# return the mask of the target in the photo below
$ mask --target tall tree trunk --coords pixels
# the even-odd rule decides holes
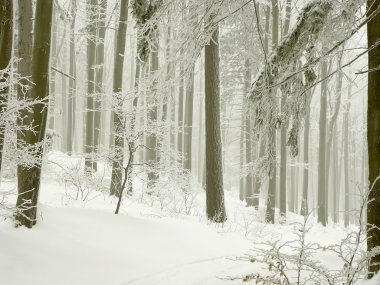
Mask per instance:
[[[338,171],[339,167],[339,163],[338,144],[338,133],[337,128],[334,128],[333,134],[333,146],[332,150],[333,164],[333,179],[332,183],[333,187],[333,198],[332,205],[333,219],[334,223],[338,223],[339,221],[339,185],[338,181],[339,177]]]
[[[344,186],[345,184],[344,191],[345,195],[344,196],[344,208],[345,212],[344,217],[344,223],[346,227],[349,225],[350,219],[350,197],[349,168],[350,163],[349,150],[349,115],[351,95],[351,83],[349,83],[348,90],[347,104],[344,116],[344,182],[345,180]]]
[[[157,154],[158,143],[157,142],[157,134],[153,132],[148,135],[146,139],[148,148],[146,153],[148,162],[152,162],[152,166],[148,173],[148,188],[153,188],[158,179],[159,175],[158,170],[159,161],[159,157]],[[158,107],[157,109],[158,102],[156,86],[156,82],[153,83],[150,90],[149,99],[150,102],[153,102],[153,106],[149,107],[148,114],[148,122],[151,124],[156,124],[158,117]],[[151,74],[153,74],[157,71],[159,66],[158,52],[159,51],[155,50],[151,52]],[[156,39],[158,40],[158,34]]]
[[[124,151],[124,137],[125,133],[124,116],[123,106],[115,106],[113,110],[113,126],[114,140],[113,144],[114,148],[114,157],[112,167],[112,172],[110,194],[113,195],[119,196],[121,192],[123,171]],[[127,27],[128,13],[128,0],[121,0],[120,7],[120,13],[118,31],[117,29],[116,44],[114,63],[113,92],[116,97],[116,102],[120,100],[122,90],[123,68],[124,64]]]
[[[327,199],[326,194],[326,147],[326,128],[327,106],[327,80],[323,80],[321,88],[320,110],[319,129],[319,152],[318,175],[318,222],[321,222],[324,227],[327,223],[326,208],[326,203]],[[321,77],[322,79],[326,78],[327,74],[327,62],[323,60],[321,67]]]
[[[242,98],[241,124],[240,133],[240,146],[239,165],[240,169],[239,174],[239,200],[244,201],[246,196],[245,189],[245,176],[244,165],[245,159],[244,155],[245,137],[245,121],[246,111],[245,104],[247,100],[246,99],[244,95]]]
[[[100,0],[100,3],[97,9],[97,18],[96,22],[97,30],[97,40],[95,62],[96,67],[95,70],[95,90],[96,98],[94,98],[94,126],[93,137],[94,141],[93,143],[95,152],[98,152],[98,148],[100,143],[101,121],[101,114],[102,96],[104,93],[103,75],[104,73],[104,51],[105,45],[106,23],[107,0]]]
[[[40,185],[40,181],[43,151],[43,143],[45,135],[47,116],[47,102],[45,103],[39,103],[32,106],[31,112],[27,113],[27,121],[31,123],[34,131],[25,131],[24,142],[28,145],[32,145],[36,147],[36,164],[28,168],[24,168],[18,177],[18,181],[19,193],[17,201],[17,213],[16,218],[17,224],[31,228],[36,222],[38,194]],[[32,55],[32,81],[34,84],[30,93],[32,100],[48,100],[49,90],[49,65],[50,55],[51,27],[53,7],[53,0],[37,0],[36,9],[35,22],[34,43]]]
[[[140,59],[136,58],[136,65],[135,76],[134,87],[135,89],[133,101],[133,111],[130,124],[130,128],[132,139],[134,139],[136,126],[137,117],[138,99],[138,92],[140,76],[141,65],[139,60]],[[133,192],[133,176],[132,178],[133,170],[133,166],[134,158],[132,153],[128,154],[133,156],[132,157],[131,163],[128,170],[128,190],[127,192],[130,196]],[[135,143],[133,140],[131,143],[131,149],[135,149]]]
[[[310,167],[309,162],[309,153],[310,119],[310,110],[311,96],[308,92],[307,96],[309,99],[306,106],[306,110],[304,127],[303,150],[304,151],[303,156],[304,163],[305,165],[303,171],[302,197],[301,204],[301,210],[300,214],[305,216],[307,215],[309,210],[308,203],[308,197],[309,175],[309,171]]]
[[[76,95],[76,45],[75,28],[76,20],[77,4],[76,0],[71,2],[71,13],[72,21],[70,27],[70,58],[69,73],[71,77],[69,79],[69,87],[68,106],[68,110],[67,133],[67,142],[66,140],[67,151],[69,155],[73,152],[73,146],[75,126],[75,117],[74,119],[76,107],[75,101]]]
[[[250,88],[251,78],[252,77],[251,72],[250,60],[246,58],[244,69],[245,67],[244,78],[244,95],[245,93],[243,106],[243,110],[245,122],[244,124],[245,128],[244,132],[245,136],[244,135],[245,147],[245,160],[246,164],[251,164],[253,156],[252,157],[251,128],[251,118],[246,97],[248,94]],[[245,177],[245,198],[248,206],[254,206],[254,193],[252,176],[253,176],[250,170]]]
[[[93,157],[95,151],[94,144],[94,113],[95,107],[94,103],[95,89],[95,77],[96,43],[96,9],[98,4],[96,0],[87,0],[87,13],[88,21],[87,28],[88,32],[87,47],[87,84],[86,107],[85,148],[85,165],[86,171],[96,171],[97,167],[96,162]]]
[[[181,78],[180,82],[178,98],[178,129],[177,146],[177,150],[178,152],[182,157],[183,153],[183,130],[184,132],[183,123],[183,115],[184,95],[184,81],[182,77],[184,76],[183,73],[184,73],[183,68],[183,64],[181,64],[180,67],[180,74]],[[179,161],[180,165],[183,165],[183,162],[181,158]]]
[[[268,193],[267,201],[266,218],[268,223],[274,223],[275,219],[275,215],[276,185],[277,172],[276,157],[276,131],[273,127],[269,136],[268,140],[271,140],[270,144],[270,148],[269,153],[270,152],[274,160],[272,163],[271,169],[269,174]],[[279,5],[278,0],[272,0],[272,51],[276,48],[278,44],[279,34],[278,27],[279,29]],[[277,88],[269,91],[277,93]],[[272,104],[277,104],[274,98]],[[271,99],[276,96],[270,96]]]
[[[287,166],[286,168],[287,162],[287,151],[286,144],[288,123],[281,125],[280,135],[281,139],[280,140],[280,186],[279,192],[280,200],[280,215],[282,222],[286,222],[286,211],[287,199],[286,192],[287,194],[286,183],[286,179],[287,175],[286,172]],[[291,0],[287,0],[286,4],[285,19],[283,34],[284,38],[288,34],[290,23]],[[283,111],[285,107],[287,93],[287,89],[281,96],[281,111]]]
[[[19,0],[18,3],[19,16],[18,21],[18,56],[20,59],[17,70],[22,78],[29,78],[31,75],[31,71],[32,57],[31,57],[33,45],[33,35],[32,31],[33,27],[33,5],[32,1]],[[26,109],[22,109],[17,119],[18,128],[17,133],[17,148],[23,148],[25,140],[25,134],[23,130],[25,127],[29,125],[29,121],[26,119],[29,114]],[[24,177],[27,177],[29,168],[22,165],[17,165],[18,187],[18,193],[23,193],[25,188],[22,183]],[[24,93],[24,90],[19,84],[17,90],[17,98],[20,100],[31,97],[29,88]],[[22,83],[30,87],[29,82],[23,79]],[[21,199],[19,203],[23,202]]]
[[[0,70],[4,70],[11,67],[12,48],[13,38],[13,0],[4,0],[0,5],[0,19],[2,19],[0,23]],[[0,90],[0,113],[3,115],[7,107],[8,95],[10,89],[6,83],[6,87]],[[4,119],[0,124],[0,175],[1,173],[1,168],[3,155],[4,145],[5,129],[6,125]],[[0,81],[0,83],[9,81],[9,75],[7,72]]]
[[[192,171],[192,137],[193,115],[193,109],[194,87],[194,72],[193,70],[190,76],[190,80],[187,85],[186,92],[185,107],[184,130],[184,169],[190,172]]]
[[[205,112],[206,116],[205,120],[206,142],[206,208],[208,219],[215,222],[224,222],[227,218],[225,209],[223,183],[222,156],[222,148],[220,122],[220,92],[219,69],[219,27],[217,26],[211,37],[209,44],[205,46]],[[216,15],[210,17],[209,21],[212,22]]]
[[[343,76],[343,72],[339,71],[337,74],[336,95],[337,97],[335,101],[334,113],[333,113],[329,122],[328,123],[327,143],[326,148],[326,168],[325,166],[326,172],[326,197],[328,198],[330,191],[329,192],[330,162],[330,157],[333,157],[333,153],[332,155],[331,150],[333,139],[334,131],[336,123],[337,118],[339,114],[340,106],[341,102],[341,93]],[[329,205],[327,204],[326,204],[326,210],[328,214]],[[335,189],[332,190],[335,191]],[[329,201],[329,199],[326,200]]]

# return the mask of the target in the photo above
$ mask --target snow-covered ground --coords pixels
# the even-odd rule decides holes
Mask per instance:
[[[269,275],[268,265],[258,262],[248,262],[260,250],[266,248],[268,242],[289,242],[296,239],[298,227],[294,222],[302,222],[302,217],[289,213],[287,225],[268,225],[263,223],[263,210],[256,211],[246,207],[239,201],[234,193],[226,193],[226,203],[230,220],[223,225],[210,224],[201,213],[204,209],[204,193],[198,191],[192,207],[197,210],[188,215],[162,207],[162,202],[147,201],[149,197],[143,199],[138,192],[133,197],[124,199],[120,215],[113,214],[117,200],[100,191],[92,191],[85,201],[75,200],[76,192],[74,188],[60,180],[52,179],[55,171],[61,171],[50,165],[45,173],[40,196],[38,224],[32,229],[14,228],[11,218],[0,222],[0,284],[9,285],[66,285],[179,284],[255,284],[255,282],[245,282],[242,278],[250,274]],[[347,230],[339,225],[329,225],[325,229],[311,220],[311,227],[306,240],[325,246],[335,243],[346,236]],[[344,266],[338,256],[322,251],[314,253],[316,257],[327,269],[340,271]],[[1,187],[3,191],[14,188],[12,181],[3,181]],[[72,159],[54,157],[54,161],[61,163]],[[368,285],[380,284],[380,281],[373,280],[362,284]],[[12,204],[13,196],[7,201]]]

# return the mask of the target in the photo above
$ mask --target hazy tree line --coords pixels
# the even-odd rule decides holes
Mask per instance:
[[[343,222],[346,227],[356,221],[355,212],[361,204],[358,197],[368,195],[368,251],[379,245],[379,192],[376,184],[379,173],[380,67],[380,0],[312,1],[301,5],[293,0],[245,1],[120,0],[55,0],[19,1],[5,0],[0,3],[0,106],[1,110],[0,131],[1,171],[12,168],[17,171],[18,195],[15,216],[16,224],[31,227],[37,222],[37,204],[45,153],[52,150],[83,156],[83,172],[91,176],[100,172],[98,162],[106,162],[110,173],[109,194],[118,197],[118,212],[123,195],[133,195],[137,173],[143,173],[145,192],[152,194],[168,179],[184,181],[178,191],[190,191],[195,183],[205,189],[207,217],[214,222],[224,222],[228,217],[224,196],[226,191],[233,193],[249,207],[266,209],[265,220],[269,223],[285,223],[287,214],[292,212],[303,215],[313,212],[322,224]],[[377,271],[379,267],[374,263],[370,270]],[[368,47],[362,39],[367,34]]]

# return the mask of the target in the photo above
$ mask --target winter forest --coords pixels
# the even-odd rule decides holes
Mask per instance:
[[[0,284],[9,285],[151,285],[186,284],[371,285],[380,284],[380,178],[380,0],[0,0]]]

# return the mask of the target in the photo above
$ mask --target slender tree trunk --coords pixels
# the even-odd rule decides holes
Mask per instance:
[[[244,135],[245,145],[245,160],[246,164],[251,164],[253,156],[252,157],[251,128],[251,118],[246,97],[244,97],[243,110],[245,122],[244,125],[245,129],[244,131],[245,137]],[[245,198],[248,206],[254,206],[254,199],[252,173],[250,170],[245,177]],[[246,96],[250,90],[251,76],[252,78],[251,71],[250,60],[246,58],[245,62],[244,85],[244,90]]]
[[[350,198],[349,167],[350,163],[349,150],[349,115],[351,95],[351,83],[349,83],[348,91],[348,95],[346,108],[344,116],[344,178],[345,184],[344,182],[345,188],[344,187],[345,192],[344,199],[345,203],[344,206],[345,208],[344,223],[346,227],[349,225],[350,221]]]
[[[332,202],[333,210],[332,208],[333,215],[333,219],[334,223],[338,223],[339,221],[339,185],[338,181],[339,177],[338,171],[339,167],[339,163],[338,144],[338,133],[337,128],[334,128],[333,135],[333,150],[332,148],[333,155],[332,153],[333,161],[333,179],[332,184],[334,189],[333,190],[333,204]]]
[[[184,169],[190,172],[192,171],[192,137],[193,115],[193,109],[194,87],[194,72],[192,72],[190,76],[190,82],[188,82],[186,90],[185,110],[184,129],[184,151],[185,155],[184,160]]]
[[[96,98],[94,98],[94,118],[93,116],[94,124],[93,137],[94,141],[93,143],[95,152],[98,152],[98,148],[100,143],[101,121],[102,96],[104,93],[103,75],[104,73],[104,54],[105,42],[106,26],[106,22],[107,0],[100,0],[100,3],[97,9],[97,18],[96,22],[97,32],[97,40],[95,60],[95,90]],[[97,167],[96,163],[94,163],[94,167]]]
[[[136,58],[136,62],[135,79],[134,84],[135,92],[133,102],[133,113],[131,119],[130,128],[132,139],[134,139],[135,133],[137,115],[138,101],[138,92],[140,76],[140,64],[141,66],[139,59]],[[127,174],[129,178],[128,181],[128,193],[130,196],[133,192],[133,178],[132,176],[133,172],[133,168],[134,156],[133,156],[128,160],[131,161],[131,162],[128,168],[128,172]],[[133,141],[129,143],[131,144],[131,149],[135,149],[135,142]],[[132,156],[132,153],[128,154]]]
[[[94,102],[95,90],[95,81],[96,47],[96,9],[98,4],[96,0],[87,0],[88,27],[87,52],[87,84],[86,107],[85,149],[86,158],[85,156],[85,167],[86,171],[96,171],[97,167],[96,162],[93,157],[95,152],[94,143],[94,124],[95,106]]]
[[[180,70],[180,74],[181,78],[180,82],[178,98],[178,127],[177,146],[177,150],[178,152],[182,157],[183,153],[183,130],[184,132],[183,123],[183,115],[184,95],[184,81],[182,77],[183,77],[183,66],[181,63]],[[181,166],[183,162],[182,159],[178,160]]]
[[[75,114],[76,106],[75,102],[76,94],[76,46],[75,41],[76,43],[75,31],[76,17],[77,5],[76,0],[71,2],[71,14],[72,20],[70,28],[70,60],[69,73],[71,77],[69,80],[69,87],[68,106],[68,110],[67,133],[67,142],[66,140],[67,151],[69,155],[73,152],[73,146],[75,127]]]
[[[343,75],[342,71],[339,71],[337,74],[336,97],[337,96],[335,103],[334,112],[328,124],[327,142],[326,151],[326,197],[328,197],[330,192],[329,190],[330,164],[330,157],[333,157],[333,153],[332,155],[331,150],[333,139],[334,131],[336,123],[337,118],[339,114],[340,106]],[[326,204],[326,210],[328,214],[329,205],[327,204]],[[332,190],[335,191],[335,189]]]
[[[148,188],[153,188],[158,179],[159,175],[158,170],[159,161],[159,157],[157,154],[157,134],[152,132],[152,133],[148,135],[146,139],[148,148],[146,153],[148,162],[150,162],[153,164],[151,168],[148,172]],[[148,123],[153,124],[157,123],[158,115],[157,104],[158,106],[158,100],[156,92],[156,83],[154,82],[151,87],[150,92],[151,92],[150,97],[150,101],[154,102],[153,107],[150,107],[148,111]],[[158,52],[159,51],[155,50],[151,52],[151,74],[154,74],[158,69],[159,64],[158,57]]]
[[[268,223],[274,223],[275,219],[275,211],[276,189],[276,176],[277,171],[276,158],[277,157],[276,152],[276,131],[273,127],[269,136],[268,140],[270,140],[270,148],[269,152],[270,152],[274,160],[272,163],[271,169],[269,174],[268,193],[267,201],[266,218]],[[278,29],[279,25],[279,7],[278,0],[272,0],[272,51],[276,48],[278,44],[279,33]],[[269,92],[277,92],[276,88]],[[275,100],[274,98],[272,104],[276,104]],[[272,98],[276,96],[270,96]]]
[[[303,181],[302,190],[301,211],[301,215],[307,216],[309,210],[308,203],[308,197],[309,175],[309,171],[310,167],[309,162],[309,153],[310,119],[310,112],[311,94],[308,93],[307,96],[309,99],[307,103],[304,127],[303,152],[304,150],[303,157],[304,163],[305,165],[303,171]]]
[[[239,158],[240,160],[239,165],[240,169],[239,174],[240,174],[239,179],[239,200],[244,201],[246,196],[245,189],[245,176],[244,165],[245,159],[244,155],[245,129],[245,122],[246,110],[245,106],[246,100],[245,96],[243,96],[242,101],[241,127],[240,132],[240,153]]]
[[[227,218],[225,209],[223,183],[222,156],[222,148],[220,124],[220,93],[219,70],[219,28],[217,27],[213,33],[211,38],[209,44],[205,46],[205,112],[206,116],[205,120],[206,134],[206,209],[208,218],[212,221],[217,222],[224,222]],[[213,14],[208,21],[212,22],[215,17]]]
[[[36,224],[37,205],[39,188],[40,186],[41,164],[43,153],[43,149],[42,145],[44,140],[47,120],[47,103],[33,104],[31,112],[28,113],[27,118],[35,132],[26,130],[24,140],[27,145],[33,145],[37,148],[36,157],[37,161],[35,165],[24,170],[18,177],[18,181],[19,193],[16,205],[17,209],[16,220],[18,225],[23,225],[30,228]],[[32,100],[48,100],[49,90],[49,65],[50,55],[51,27],[53,7],[53,0],[37,0],[36,6],[34,44],[32,55],[32,81],[36,84],[32,87],[30,95]]]
[[[110,194],[113,195],[119,196],[121,192],[123,171],[124,151],[124,137],[125,133],[124,116],[123,106],[116,106],[113,112],[113,123],[114,143],[113,141],[115,155],[112,166],[112,172]],[[116,47],[114,61],[114,68],[113,91],[115,97],[119,101],[122,90],[123,69],[124,63],[127,27],[128,13],[128,0],[121,0],[120,7],[120,14],[116,40]]]
[[[8,68],[10,71],[11,65],[12,52],[13,36],[13,0],[4,0],[0,5],[0,66],[0,70],[4,70]],[[6,87],[1,89],[0,90],[0,113],[3,115],[7,107],[9,91],[10,90],[6,82]],[[3,155],[4,146],[5,130],[6,125],[4,119],[0,124],[0,174]],[[9,75],[7,72],[0,81],[0,83],[9,81]]]
[[[327,198],[326,195],[326,146],[326,128],[327,106],[327,80],[323,80],[321,88],[320,110],[319,129],[319,153],[318,176],[318,222],[321,222],[324,227],[327,224],[326,207]],[[323,61],[321,68],[321,78],[326,78],[327,74],[327,62]]]
[[[288,123],[281,125],[280,135],[281,139],[280,140],[280,186],[279,192],[280,200],[280,215],[282,222],[286,222],[286,211],[287,199],[286,192],[287,194],[286,183],[286,179],[287,175],[286,172],[287,166],[286,168],[287,162],[287,150],[286,145],[287,133]],[[290,20],[291,4],[291,0],[287,0],[286,4],[285,19],[283,32],[283,36],[287,35],[289,30]],[[281,110],[283,111],[285,107],[287,92],[289,90],[285,90],[281,97]]]

